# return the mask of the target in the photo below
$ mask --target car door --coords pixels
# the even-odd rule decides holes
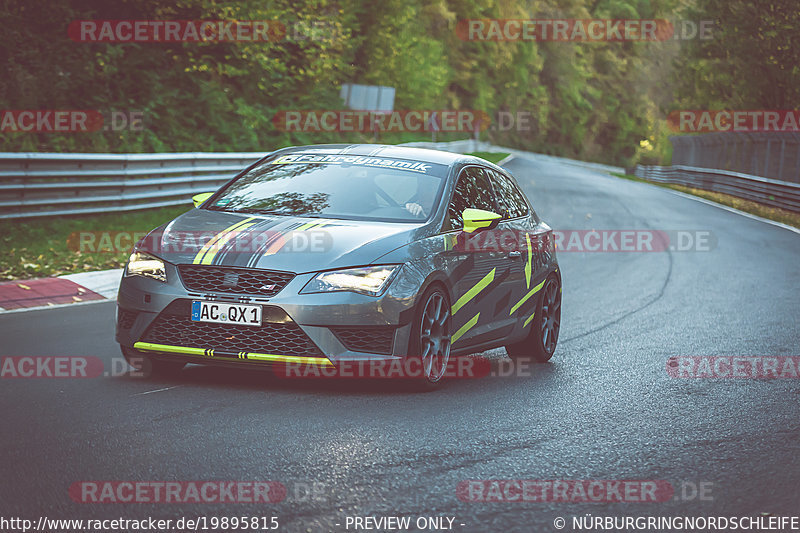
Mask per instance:
[[[455,349],[487,342],[508,334],[503,330],[513,327],[513,318],[496,312],[500,290],[508,276],[509,260],[506,253],[496,245],[499,235],[498,228],[482,230],[471,235],[462,231],[463,225],[462,214],[465,208],[474,208],[499,213],[499,208],[488,176],[480,166],[469,166],[461,171],[449,205],[444,229],[451,232],[452,245],[448,254],[456,266],[451,277],[453,296],[451,307],[453,322],[453,333],[452,342]]]
[[[512,318],[520,329],[526,327],[532,320],[543,281],[547,274],[543,256],[548,248],[548,228],[540,224],[524,195],[511,177],[492,169],[486,169],[497,196],[504,218],[500,225],[506,235],[515,235],[514,239],[506,238],[506,242],[512,242],[518,247],[510,252],[518,259],[515,263],[508,284],[508,295],[507,306],[502,312]]]

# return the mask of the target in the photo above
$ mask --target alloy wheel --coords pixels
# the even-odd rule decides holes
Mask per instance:
[[[444,296],[439,292],[434,292],[429,297],[425,305],[421,320],[420,335],[420,352],[424,376],[431,382],[437,382],[442,378],[446,370],[450,354],[451,337],[450,330],[450,312]]]
[[[547,282],[544,292],[542,304],[541,333],[542,344],[546,353],[551,354],[555,349],[557,342],[560,328],[561,312],[561,292],[556,281],[552,279]]]

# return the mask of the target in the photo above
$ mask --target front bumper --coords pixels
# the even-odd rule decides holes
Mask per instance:
[[[167,283],[137,276],[122,278],[118,296],[116,339],[120,344],[160,358],[181,358],[188,362],[241,364],[247,366],[294,363],[331,367],[343,362],[372,361],[390,361],[404,358],[407,352],[411,312],[419,286],[412,270],[404,268],[381,298],[346,292],[298,294],[314,274],[298,274],[274,297],[266,298],[244,294],[204,293],[190,291],[185,288],[174,265],[166,264]],[[187,323],[180,320],[189,321],[189,314],[181,312],[167,316],[189,301],[210,300],[263,305],[263,330],[249,326],[238,326],[249,340],[244,350],[239,339],[228,341],[227,333],[235,326],[226,324],[203,327],[203,323]],[[288,325],[293,328],[293,342],[280,343],[281,327]],[[311,346],[299,350],[297,340],[301,334],[307,338]],[[370,339],[370,334],[381,330],[381,340]],[[192,335],[194,324],[203,331],[203,335]],[[163,329],[165,318],[170,318],[175,324]],[[264,335],[263,348],[254,330]]]

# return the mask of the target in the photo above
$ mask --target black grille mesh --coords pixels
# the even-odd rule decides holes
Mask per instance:
[[[144,342],[237,352],[242,351],[282,355],[317,357],[323,356],[320,351],[296,323],[292,321],[283,323],[264,323],[259,327],[228,324],[218,324],[192,321],[190,317],[191,311],[191,300],[176,300],[163,310],[148,328],[141,340]],[[269,315],[266,305],[262,316]]]
[[[189,290],[207,292],[258,295],[266,297],[272,297],[282,290],[294,277],[293,273],[286,272],[200,265],[177,265],[184,286]]]
[[[392,350],[395,327],[382,326],[380,327],[333,327],[331,329],[337,337],[348,350],[363,352],[383,354],[391,354]]]
[[[138,312],[119,308],[118,327],[125,330],[131,329],[138,315]]]

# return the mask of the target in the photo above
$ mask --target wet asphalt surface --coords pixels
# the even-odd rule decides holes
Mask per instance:
[[[800,356],[800,235],[650,186],[543,159],[516,159],[508,163],[540,215],[557,230],[632,229],[706,231],[712,236],[710,250],[639,253],[558,252],[564,281],[561,340],[549,364],[511,366],[502,349],[489,352],[498,375],[450,382],[432,393],[415,393],[401,383],[280,379],[265,373],[192,366],[173,379],[143,379],[124,372],[114,337],[114,302],[0,315],[0,356],[89,356],[102,358],[108,376],[89,379],[2,379],[0,515],[30,518],[170,518],[206,516],[277,516],[281,531],[346,531],[347,516],[452,517],[454,531],[555,531],[554,518],[565,517],[569,532],[573,516],[737,516],[800,513],[800,380],[676,379],[667,375],[666,362],[671,356]],[[67,491],[73,483],[90,480],[174,481],[181,480],[279,481],[288,490],[282,502],[270,504],[107,504],[75,503]],[[461,481],[488,479],[559,480],[664,480],[676,490],[667,501],[637,503],[463,502],[455,492]]]

